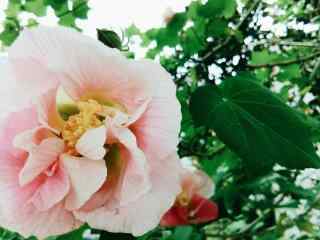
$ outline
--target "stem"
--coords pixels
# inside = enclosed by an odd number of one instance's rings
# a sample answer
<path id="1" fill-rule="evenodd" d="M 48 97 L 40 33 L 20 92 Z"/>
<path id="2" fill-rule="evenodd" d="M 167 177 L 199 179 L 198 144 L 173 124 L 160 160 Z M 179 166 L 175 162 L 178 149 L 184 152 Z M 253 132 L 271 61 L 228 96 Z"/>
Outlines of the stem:
<path id="1" fill-rule="evenodd" d="M 314 48 L 319 47 L 319 43 L 312 41 L 314 42 L 301 42 L 291 41 L 277 40 L 273 40 L 271 41 L 261 41 L 256 43 L 256 47 L 257 46 L 265 44 L 270 44 L 274 45 L 274 44 L 282 46 L 288 46 L 303 47 L 307 47 Z"/>
<path id="2" fill-rule="evenodd" d="M 313 70 L 311 74 L 309 79 L 310 81 L 311 83 L 313 79 L 314 80 L 317 74 L 317 72 L 320 67 L 320 58 L 319 58 L 315 65 Z"/>
<path id="3" fill-rule="evenodd" d="M 305 57 L 299 57 L 295 59 L 283 61 L 276 62 L 272 63 L 260 64 L 251 64 L 247 65 L 248 67 L 253 68 L 262 68 L 267 67 L 265 68 L 276 66 L 285 66 L 306 61 L 309 61 L 314 59 L 318 57 L 320 57 L 320 51 L 319 51 L 315 53 Z"/>

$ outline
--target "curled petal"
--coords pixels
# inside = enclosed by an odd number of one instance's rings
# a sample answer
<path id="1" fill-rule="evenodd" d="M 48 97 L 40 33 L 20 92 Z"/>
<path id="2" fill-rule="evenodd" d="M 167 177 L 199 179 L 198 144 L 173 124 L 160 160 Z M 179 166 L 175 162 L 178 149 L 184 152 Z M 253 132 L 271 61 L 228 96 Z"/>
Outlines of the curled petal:
<path id="1" fill-rule="evenodd" d="M 92 227 L 106 230 L 112 232 L 122 232 L 131 233 L 136 236 L 140 236 L 156 227 L 159 223 L 161 218 L 165 213 L 173 204 L 177 195 L 181 191 L 180 184 L 180 179 L 177 173 L 181 168 L 177 155 L 173 154 L 168 158 L 157 161 L 159 159 L 153 159 L 156 164 L 156 168 L 151 173 L 152 188 L 149 192 L 142 196 L 136 201 L 132 202 L 125 206 L 104 206 L 91 211 L 76 211 L 75 214 L 81 220 L 89 223 Z"/>
<path id="2" fill-rule="evenodd" d="M 19 181 L 21 186 L 25 185 L 29 183 L 42 173 L 53 163 L 58 160 L 58 156 L 63 152 L 64 148 L 64 143 L 61 139 L 54 137 L 48 138 L 44 140 L 37 146 L 32 149 L 26 162 L 19 175 Z"/>
<path id="3" fill-rule="evenodd" d="M 35 127 L 37 128 L 30 129 L 23 132 L 19 134 L 14 138 L 13 143 L 14 147 L 24 150 L 28 152 L 32 150 L 32 148 L 33 148 L 41 143 L 41 141 L 49 137 L 53 137 L 53 135 L 48 129 L 41 127 Z"/>
<path id="4" fill-rule="evenodd" d="M 39 211 L 43 211 L 48 210 L 61 201 L 62 201 L 69 191 L 70 187 L 69 179 L 64 169 L 58 166 L 53 166 L 56 168 L 55 173 L 51 176 L 46 176 L 44 182 L 39 187 L 35 193 L 30 200 Z"/>
<path id="5" fill-rule="evenodd" d="M 149 60 L 142 60 L 134 64 L 136 76 L 151 82 L 153 86 L 152 97 L 150 102 L 144 112 L 130 127 L 137 138 L 140 147 L 146 154 L 146 156 L 151 158 L 156 155 L 161 159 L 166 157 L 173 151 L 175 151 L 178 143 L 178 136 L 180 129 L 181 114 L 180 105 L 176 97 L 176 88 L 170 75 L 159 65 Z"/>
<path id="6" fill-rule="evenodd" d="M 106 142 L 107 132 L 106 128 L 105 126 L 101 126 L 101 127 L 90 129 L 85 132 L 78 141 L 76 145 L 76 150 L 82 155 L 90 159 L 95 160 L 102 160 L 106 154 L 106 150 L 104 146 Z"/>
<path id="7" fill-rule="evenodd" d="M 45 94 L 41 95 L 38 100 L 38 104 L 37 108 L 38 112 L 39 123 L 46 127 L 54 132 L 59 133 L 62 128 L 63 128 L 64 122 L 59 113 L 56 104 L 57 87 L 52 89 L 48 90 Z"/>
<path id="8" fill-rule="evenodd" d="M 21 153 L 13 155 L 12 156 L 11 149 L 4 149 L 2 148 L 0 152 L 0 180 L 0 214 L 1 226 L 21 234 L 25 237 L 36 236 L 42 239 L 51 236 L 66 233 L 80 226 L 81 222 L 75 219 L 72 213 L 65 210 L 62 203 L 59 203 L 55 205 L 47 211 L 39 211 L 30 200 L 35 196 L 35 194 L 43 182 L 40 176 L 30 183 L 22 187 L 20 186 L 18 177 L 21 166 L 27 154 Z"/>
<path id="9" fill-rule="evenodd" d="M 122 182 L 120 197 L 120 204 L 125 205 L 131 202 L 136 200 L 151 189 L 151 183 L 149 177 L 150 172 L 147 164 L 147 160 L 142 150 L 138 148 L 135 136 L 133 134 L 128 128 L 111 126 L 110 129 L 114 138 L 118 139 L 119 143 L 123 144 L 124 148 L 122 148 L 120 153 L 122 161 L 125 161 L 126 164 L 123 177 Z"/>
<path id="10" fill-rule="evenodd" d="M 107 169 L 104 161 L 95 161 L 91 159 L 74 157 L 64 154 L 61 158 L 62 163 L 68 174 L 70 179 L 71 187 L 70 191 L 66 198 L 65 207 L 70 210 L 79 209 L 94 193 L 98 191 L 105 181 L 107 176 Z"/>

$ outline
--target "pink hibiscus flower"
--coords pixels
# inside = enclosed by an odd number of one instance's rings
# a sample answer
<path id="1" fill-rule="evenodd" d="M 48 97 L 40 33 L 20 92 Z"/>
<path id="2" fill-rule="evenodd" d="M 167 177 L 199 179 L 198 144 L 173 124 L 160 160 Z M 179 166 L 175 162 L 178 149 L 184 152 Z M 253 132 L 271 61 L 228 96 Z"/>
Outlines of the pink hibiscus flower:
<path id="1" fill-rule="evenodd" d="M 184 171 L 181 183 L 182 187 L 182 192 L 178 196 L 175 203 L 172 207 L 163 217 L 161 221 L 160 225 L 166 227 L 172 227 L 182 225 L 194 224 L 198 224 L 208 222 L 214 220 L 218 218 L 218 206 L 213 202 L 208 199 L 213 195 L 214 191 L 214 186 L 212 180 L 203 172 L 199 170 L 191 171 L 193 170 L 186 170 Z"/>
<path id="2" fill-rule="evenodd" d="M 158 225 L 161 217 L 171 206 L 180 190 L 179 177 L 180 167 L 176 152 L 181 117 L 179 104 L 175 95 L 175 86 L 167 72 L 159 65 L 147 60 L 135 61 L 126 59 L 118 50 L 108 48 L 101 43 L 70 29 L 40 27 L 30 30 L 24 30 L 8 52 L 8 61 L 1 66 L 3 81 L 8 80 L 15 89 L 11 94 L 18 110 L 10 114 L 3 122 L 0 134 L 0 215 L 1 225 L 27 236 L 34 235 L 42 238 L 67 232 L 87 221 L 92 227 L 114 232 L 123 232 L 141 235 Z M 57 101 L 61 89 L 73 99 L 71 108 L 61 107 Z"/>

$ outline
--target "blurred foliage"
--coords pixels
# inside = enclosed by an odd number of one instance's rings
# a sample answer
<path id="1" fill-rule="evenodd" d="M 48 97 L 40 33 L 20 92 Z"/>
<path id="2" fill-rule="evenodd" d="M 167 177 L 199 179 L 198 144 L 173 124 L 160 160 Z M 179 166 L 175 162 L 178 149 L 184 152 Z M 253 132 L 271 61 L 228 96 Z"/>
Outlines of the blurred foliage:
<path id="1" fill-rule="evenodd" d="M 96 230 L 91 231 L 97 235 L 91 237 L 102 240 L 115 239 L 163 240 L 248 239 L 262 240 L 283 239 L 320 239 L 320 185 L 319 156 L 320 124 L 319 120 L 320 64 L 320 2 L 312 0 L 211 0 L 205 1 L 195 0 L 182 12 L 166 16 L 166 26 L 142 32 L 135 26 L 129 27 L 125 33 L 129 47 L 138 44 L 146 50 L 146 56 L 160 62 L 172 75 L 177 86 L 177 95 L 182 107 L 183 116 L 179 147 L 179 155 L 205 171 L 211 176 L 217 186 L 213 200 L 219 204 L 220 218 L 212 223 L 195 226 L 184 226 L 171 229 L 158 228 L 142 237 L 137 238 L 124 234 L 113 234 Z M 24 4 L 19 0 L 10 0 L 6 12 L 7 17 L 3 24 L 4 30 L 0 35 L 0 39 L 4 45 L 10 45 L 18 35 L 22 28 L 37 25 L 37 19 L 30 19 L 27 25 L 22 25 L 19 19 L 19 14 L 24 11 L 30 12 L 37 16 L 45 16 L 48 8 L 52 8 L 60 20 L 59 24 L 77 28 L 74 21 L 78 18 L 86 18 L 89 9 L 86 1 L 48 0 L 26 0 Z M 107 30 L 99 30 L 98 38 L 108 46 L 119 48 L 124 45 L 119 42 L 120 38 Z M 3 230 L 2 239 L 20 239 L 15 235 Z M 59 238 L 81 239 L 78 231 Z M 134 57 L 134 52 L 126 55 Z"/>
<path id="2" fill-rule="evenodd" d="M 64 26 L 76 28 L 77 30 L 81 30 L 76 26 L 76 19 L 86 19 L 88 11 L 89 11 L 88 0 L 21 0 L 8 0 L 8 4 L 5 10 L 6 18 L 3 23 L 3 29 L 0 35 L 0 40 L 4 45 L 9 46 L 16 38 L 19 34 L 23 28 L 27 27 L 38 26 L 38 17 L 45 17 L 50 7 L 53 10 L 55 15 L 58 19 L 58 23 Z M 22 22 L 20 17 L 22 13 L 29 13 L 29 18 L 24 22 Z"/>

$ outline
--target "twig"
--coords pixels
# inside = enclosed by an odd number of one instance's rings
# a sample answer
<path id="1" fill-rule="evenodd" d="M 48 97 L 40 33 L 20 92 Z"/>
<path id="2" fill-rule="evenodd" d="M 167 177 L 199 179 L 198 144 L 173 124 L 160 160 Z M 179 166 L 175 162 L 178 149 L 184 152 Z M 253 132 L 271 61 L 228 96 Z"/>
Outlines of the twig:
<path id="1" fill-rule="evenodd" d="M 265 44 L 273 44 L 283 46 L 288 46 L 303 47 L 307 47 L 314 48 L 319 47 L 319 43 L 317 42 L 300 42 L 292 41 L 276 40 L 273 40 L 269 41 L 263 41 L 257 42 L 255 46 L 257 46 Z"/>
<path id="2" fill-rule="evenodd" d="M 320 57 L 315 65 L 313 70 L 311 74 L 309 79 L 311 83 L 313 81 L 316 76 L 317 72 L 320 67 Z"/>
<path id="3" fill-rule="evenodd" d="M 228 36 L 225 41 L 218 45 L 210 51 L 205 55 L 202 58 L 202 60 L 205 60 L 224 47 L 232 40 L 233 36 Z M 250 15 L 252 11 L 256 8 L 261 1 L 257 0 L 251 5 L 251 6 L 248 10 L 246 14 L 244 15 L 242 19 L 236 26 L 234 30 L 236 31 L 242 26 L 245 21 Z"/>
<path id="4" fill-rule="evenodd" d="M 247 65 L 248 67 L 253 68 L 266 68 L 276 66 L 285 66 L 306 61 L 309 61 L 314 59 L 318 57 L 320 57 L 320 51 L 319 51 L 315 53 L 305 57 L 300 57 L 295 59 L 283 61 L 276 62 L 263 64 L 251 64 Z"/>

